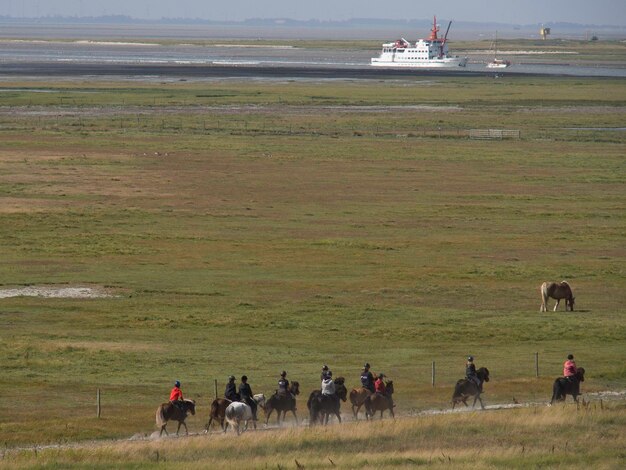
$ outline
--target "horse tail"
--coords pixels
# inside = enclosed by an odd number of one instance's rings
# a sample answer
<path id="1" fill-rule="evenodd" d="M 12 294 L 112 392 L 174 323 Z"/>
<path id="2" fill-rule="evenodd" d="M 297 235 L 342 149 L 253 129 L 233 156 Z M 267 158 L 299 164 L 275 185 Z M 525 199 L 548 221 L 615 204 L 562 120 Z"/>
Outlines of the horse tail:
<path id="1" fill-rule="evenodd" d="M 210 413 L 210 417 L 214 419 L 218 419 L 219 417 L 219 404 L 218 400 L 214 400 L 211 405 Z"/>
<path id="2" fill-rule="evenodd" d="M 165 417 L 164 410 L 164 405 L 161 405 L 157 408 L 156 413 L 156 425 L 158 428 L 162 428 L 166 423 L 167 421 Z"/>
<path id="3" fill-rule="evenodd" d="M 563 395 L 561 381 L 557 378 L 554 383 L 553 386 L 553 394 L 550 403 L 551 404 L 555 401 L 557 401 L 561 399 Z"/>
<path id="4" fill-rule="evenodd" d="M 464 381 L 459 381 L 455 384 L 454 393 L 453 391 L 452 401 L 455 402 L 456 398 L 457 398 L 463 395 L 463 391 L 461 386 L 463 382 Z"/>
<path id="5" fill-rule="evenodd" d="M 548 293 L 548 284 L 547 282 L 543 282 L 540 289 L 541 294 L 542 298 L 542 303 L 541 305 L 540 312 L 547 311 Z"/>
<path id="6" fill-rule="evenodd" d="M 317 406 L 317 401 L 312 399 L 310 396 L 308 404 L 307 402 L 307 404 L 310 414 L 310 418 L 309 422 L 310 426 L 312 426 L 317 422 L 318 418 L 319 410 L 318 411 L 319 406 Z"/>

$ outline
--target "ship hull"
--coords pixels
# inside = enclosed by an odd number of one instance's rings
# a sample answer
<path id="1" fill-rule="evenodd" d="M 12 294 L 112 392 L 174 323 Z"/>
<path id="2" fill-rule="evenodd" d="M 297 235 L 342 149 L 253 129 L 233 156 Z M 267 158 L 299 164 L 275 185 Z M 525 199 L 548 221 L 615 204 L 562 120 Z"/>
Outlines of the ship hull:
<path id="1" fill-rule="evenodd" d="M 511 65 L 510 62 L 497 59 L 489 63 L 485 66 L 488 68 L 495 69 L 501 69 L 509 67 Z"/>
<path id="2" fill-rule="evenodd" d="M 397 61 L 383 60 L 376 58 L 371 58 L 371 65 L 378 67 L 401 68 L 448 68 L 465 67 L 467 62 L 467 58 L 447 58 L 439 60 L 431 60 L 415 62 L 401 62 Z"/>

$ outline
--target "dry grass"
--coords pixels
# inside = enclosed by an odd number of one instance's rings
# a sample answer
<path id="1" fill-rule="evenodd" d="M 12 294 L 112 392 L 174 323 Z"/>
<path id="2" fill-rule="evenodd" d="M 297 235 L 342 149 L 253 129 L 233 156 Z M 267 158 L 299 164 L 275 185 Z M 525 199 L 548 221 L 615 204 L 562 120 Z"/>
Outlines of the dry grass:
<path id="1" fill-rule="evenodd" d="M 326 428 L 297 428 L 248 432 L 241 436 L 215 434 L 184 438 L 141 441 L 90 443 L 59 448 L 5 452 L 0 467 L 23 468 L 42 465 L 47 468 L 105 466 L 136 468 L 158 464 L 164 467 L 207 468 L 297 468 L 296 462 L 306 468 L 390 468 L 424 466 L 455 468 L 531 468 L 539 466 L 566 465 L 570 468 L 616 468 L 623 464 L 626 435 L 622 432 L 626 421 L 626 410 L 622 404 L 601 408 L 594 404 L 589 407 L 577 410 L 573 405 L 488 412 L 481 412 L 333 425 Z"/>

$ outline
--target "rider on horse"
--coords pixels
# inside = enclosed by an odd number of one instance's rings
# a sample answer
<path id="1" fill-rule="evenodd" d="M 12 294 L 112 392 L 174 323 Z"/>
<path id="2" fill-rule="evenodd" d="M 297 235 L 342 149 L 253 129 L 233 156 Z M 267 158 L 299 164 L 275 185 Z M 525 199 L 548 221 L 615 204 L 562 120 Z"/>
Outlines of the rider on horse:
<path id="1" fill-rule="evenodd" d="M 476 369 L 473 356 L 468 356 L 466 364 L 466 376 L 467 380 L 472 382 L 476 384 L 481 392 L 482 389 L 480 380 L 477 375 Z"/>
<path id="2" fill-rule="evenodd" d="M 332 378 L 332 372 L 328 371 L 326 375 L 322 380 L 321 386 L 321 390 L 322 396 L 329 396 L 334 395 L 336 391 L 335 384 Z"/>
<path id="3" fill-rule="evenodd" d="M 322 368 L 320 379 L 321 380 L 323 381 L 326 378 L 330 376 L 332 376 L 332 372 L 330 371 L 328 366 L 325 363 Z"/>
<path id="4" fill-rule="evenodd" d="M 375 395 L 380 395 L 386 398 L 389 402 L 390 409 L 394 406 L 391 396 L 387 394 L 387 389 L 386 385 L 384 381 L 385 375 L 381 372 L 378 377 L 374 384 L 375 390 Z"/>
<path id="5" fill-rule="evenodd" d="M 563 377 L 571 381 L 573 377 L 575 377 L 577 373 L 577 367 L 572 354 L 569 354 L 566 361 L 564 362 L 563 371 Z"/>
<path id="6" fill-rule="evenodd" d="M 373 374 L 370 370 L 370 363 L 365 363 L 360 377 L 361 383 L 363 387 L 373 393 L 375 392 L 375 387 Z"/>
<path id="7" fill-rule="evenodd" d="M 239 393 L 241 400 L 250 406 L 252 411 L 253 419 L 255 421 L 257 421 L 257 404 L 253 397 L 253 394 L 250 386 L 247 382 L 247 376 L 243 375 L 241 378 L 241 383 L 239 387 Z"/>
<path id="8" fill-rule="evenodd" d="M 228 379 L 228 382 L 226 386 L 224 394 L 225 398 L 233 402 L 240 401 L 240 396 L 237 392 L 237 388 L 235 382 L 235 377 L 231 375 Z"/>
<path id="9" fill-rule="evenodd" d="M 280 375 L 281 378 L 279 379 L 278 384 L 277 395 L 287 396 L 289 392 L 289 382 L 287 378 L 286 379 L 287 373 L 286 371 L 282 371 Z"/>
<path id="10" fill-rule="evenodd" d="M 184 399 L 180 386 L 181 385 L 179 380 L 174 381 L 174 386 L 171 391 L 169 401 L 175 406 L 183 411 L 182 403 Z"/>

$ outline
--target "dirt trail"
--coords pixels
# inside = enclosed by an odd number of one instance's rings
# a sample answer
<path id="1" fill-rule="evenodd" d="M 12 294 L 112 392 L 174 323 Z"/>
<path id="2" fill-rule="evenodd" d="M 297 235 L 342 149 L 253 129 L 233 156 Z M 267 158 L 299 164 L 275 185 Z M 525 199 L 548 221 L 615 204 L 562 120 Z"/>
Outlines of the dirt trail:
<path id="1" fill-rule="evenodd" d="M 150 434 L 137 434 L 128 438 L 120 439 L 96 440 L 59 444 L 37 445 L 9 448 L 4 450 L 4 454 L 26 450 L 35 451 L 50 449 L 86 449 L 127 442 L 146 441 L 144 442 L 191 437 L 218 435 L 223 434 L 220 428 L 209 432 L 190 432 L 188 436 L 182 434 L 177 437 L 173 431 L 169 436 L 159 436 L 159 431 L 155 431 Z M 626 400 L 626 390 L 618 391 L 605 391 L 589 393 L 584 393 L 579 401 L 586 403 L 595 403 L 607 401 L 615 401 Z M 396 415 L 396 419 L 404 419 L 422 416 L 432 416 L 457 413 L 479 412 L 481 408 L 463 407 L 453 409 L 433 409 L 400 415 Z M 486 405 L 484 411 L 493 411 L 546 406 L 549 402 L 544 402 L 506 403 L 502 404 Z M 261 419 L 256 431 L 279 431 L 283 429 L 289 429 L 295 426 L 294 422 L 289 422 L 283 426 L 272 425 L 264 426 Z M 343 415 L 343 422 L 354 422 L 354 418 L 346 405 Z M 303 419 L 297 426 L 302 427 L 308 426 L 308 419 Z M 335 420 L 331 425 L 340 425 Z M 229 430 L 229 434 L 234 435 L 234 431 Z M 365 421 L 361 416 L 359 421 Z"/>

